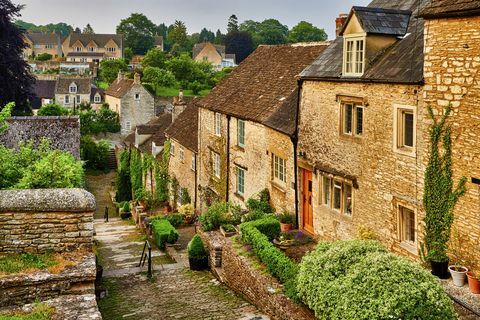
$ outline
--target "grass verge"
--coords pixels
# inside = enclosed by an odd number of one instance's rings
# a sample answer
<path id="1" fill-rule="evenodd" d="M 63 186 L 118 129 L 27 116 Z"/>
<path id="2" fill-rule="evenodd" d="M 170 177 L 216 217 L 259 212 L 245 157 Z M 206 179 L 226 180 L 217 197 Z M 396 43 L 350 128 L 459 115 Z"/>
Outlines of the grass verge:
<path id="1" fill-rule="evenodd" d="M 52 307 L 42 303 L 37 303 L 33 308 L 32 312 L 28 313 L 21 312 L 21 311 L 8 314 L 0 315 L 0 320 L 50 320 L 55 313 L 55 309 Z"/>

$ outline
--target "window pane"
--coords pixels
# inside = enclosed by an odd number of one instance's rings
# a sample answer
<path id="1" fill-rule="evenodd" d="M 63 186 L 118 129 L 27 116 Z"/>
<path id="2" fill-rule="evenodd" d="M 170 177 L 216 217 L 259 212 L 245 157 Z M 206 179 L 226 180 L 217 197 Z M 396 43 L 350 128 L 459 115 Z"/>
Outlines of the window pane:
<path id="1" fill-rule="evenodd" d="M 352 132 L 352 119 L 353 105 L 349 104 L 345 104 L 344 111 L 344 133 L 347 134 L 351 134 Z"/>
<path id="2" fill-rule="evenodd" d="M 404 145 L 409 147 L 413 147 L 414 139 L 413 140 L 414 132 L 414 117 L 413 113 L 410 113 L 404 112 L 403 115 L 404 129 L 403 127 L 404 135 Z"/>
<path id="3" fill-rule="evenodd" d="M 349 185 L 348 184 L 344 184 L 344 195 L 343 206 L 344 210 L 343 210 L 345 214 L 350 215 L 352 214 L 352 187 Z"/>
<path id="4" fill-rule="evenodd" d="M 337 181 L 334 181 L 333 198 L 333 208 L 339 210 L 341 209 L 341 199 L 342 183 Z"/>
<path id="5" fill-rule="evenodd" d="M 242 120 L 238 120 L 237 137 L 238 141 L 238 145 L 240 146 L 244 146 L 245 140 L 244 142 L 245 130 L 245 122 Z"/>
<path id="6" fill-rule="evenodd" d="M 242 195 L 244 194 L 245 172 L 246 171 L 240 168 L 237 168 L 237 192 Z"/>
<path id="7" fill-rule="evenodd" d="M 352 73 L 353 71 L 353 50 L 354 42 L 352 41 L 347 41 L 346 61 L 346 73 Z"/>
<path id="8" fill-rule="evenodd" d="M 414 211 L 411 210 L 403 207 L 400 207 L 401 219 L 402 227 L 401 225 L 402 231 L 402 241 L 415 242 L 415 215 Z"/>
<path id="9" fill-rule="evenodd" d="M 364 41 L 362 40 L 357 40 L 356 43 L 356 68 L 355 73 L 363 73 L 363 59 L 364 53 L 363 55 L 364 45 Z"/>
<path id="10" fill-rule="evenodd" d="M 323 204 L 330 206 L 330 202 L 331 196 L 330 197 L 331 183 L 331 179 L 327 177 L 323 177 Z"/>
<path id="11" fill-rule="evenodd" d="M 356 107 L 356 125 L 355 134 L 358 135 L 362 135 L 363 131 L 363 108 L 361 107 Z"/>

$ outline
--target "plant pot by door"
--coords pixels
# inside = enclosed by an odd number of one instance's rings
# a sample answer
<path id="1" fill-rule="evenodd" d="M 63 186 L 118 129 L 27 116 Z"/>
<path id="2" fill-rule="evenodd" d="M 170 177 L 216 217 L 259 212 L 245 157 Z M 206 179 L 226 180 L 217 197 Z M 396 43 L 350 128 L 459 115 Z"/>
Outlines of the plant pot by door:
<path id="1" fill-rule="evenodd" d="M 465 283 L 466 273 L 467 275 L 468 270 L 466 267 L 453 265 L 448 267 L 448 269 L 452 277 L 453 282 L 455 286 L 459 287 L 463 287 Z"/>
<path id="2" fill-rule="evenodd" d="M 447 279 L 450 277 L 450 273 L 448 271 L 448 261 L 444 262 L 439 262 L 431 261 L 431 265 L 432 271 L 431 270 L 432 275 L 436 276 L 441 279 Z"/>
<path id="3" fill-rule="evenodd" d="M 477 277 L 473 272 L 467 272 L 468 282 L 468 283 L 470 290 L 473 294 L 480 294 L 480 281 Z"/>
<path id="4" fill-rule="evenodd" d="M 287 232 L 291 230 L 292 230 L 293 226 L 292 224 L 282 223 L 280 223 L 281 228 L 281 232 Z"/>
<path id="5" fill-rule="evenodd" d="M 203 257 L 205 258 L 189 258 L 189 265 L 191 270 L 198 271 L 204 270 L 208 268 L 208 257 Z"/>

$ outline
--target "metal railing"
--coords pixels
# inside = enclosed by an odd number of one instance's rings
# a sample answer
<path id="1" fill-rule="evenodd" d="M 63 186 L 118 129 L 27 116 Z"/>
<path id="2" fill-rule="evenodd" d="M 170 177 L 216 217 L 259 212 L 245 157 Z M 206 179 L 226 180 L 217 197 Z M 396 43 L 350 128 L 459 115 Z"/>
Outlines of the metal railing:
<path id="1" fill-rule="evenodd" d="M 148 271 L 147 275 L 149 279 L 150 278 L 152 277 L 152 266 L 151 251 L 151 247 L 148 240 L 146 240 L 143 249 L 142 254 L 138 267 L 143 267 L 145 263 L 145 261 L 148 257 Z M 146 252 L 146 250 L 148 247 L 148 252 Z"/>

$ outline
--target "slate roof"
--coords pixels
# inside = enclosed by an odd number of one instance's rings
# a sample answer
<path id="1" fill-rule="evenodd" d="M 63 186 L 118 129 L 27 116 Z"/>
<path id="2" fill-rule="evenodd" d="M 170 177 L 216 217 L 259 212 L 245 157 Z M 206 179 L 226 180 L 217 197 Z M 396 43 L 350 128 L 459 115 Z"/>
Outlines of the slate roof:
<path id="1" fill-rule="evenodd" d="M 151 136 L 137 148 L 142 152 L 151 154 L 152 150 L 152 143 L 154 142 L 156 146 L 160 146 L 164 144 L 166 140 L 165 131 L 172 123 L 172 115 L 169 113 L 162 113 L 158 118 L 153 119 L 146 124 L 137 126 L 137 132 L 140 134 L 150 135 Z M 124 143 L 128 146 L 135 144 L 135 130 L 124 139 Z"/>
<path id="2" fill-rule="evenodd" d="M 261 123 L 286 133 L 289 132 L 289 127 L 284 127 L 272 124 L 272 115 L 282 108 L 288 99 L 297 87 L 297 77 L 302 70 L 313 62 L 329 44 L 324 42 L 306 45 L 299 44 L 271 46 L 260 46 L 246 59 L 226 78 L 219 83 L 208 95 L 197 102 L 198 106 L 246 120 Z"/>
<path id="3" fill-rule="evenodd" d="M 59 45 L 61 41 L 62 40 L 60 35 L 53 33 L 32 32 L 27 32 L 29 33 L 25 33 L 25 37 L 26 37 L 31 40 L 33 44 L 38 44 L 43 45 L 48 44 Z"/>
<path id="4" fill-rule="evenodd" d="M 361 77 L 350 78 L 342 76 L 343 50 L 343 37 L 338 37 L 323 53 L 318 59 L 301 73 L 301 78 L 306 79 L 318 79 L 336 81 L 370 82 L 391 83 L 404 83 L 415 84 L 423 82 L 423 65 L 424 61 L 423 50 L 424 43 L 423 30 L 423 19 L 417 17 L 418 12 L 431 1 L 429 0 L 400 0 L 396 1 L 384 0 L 374 0 L 368 6 L 384 9 L 407 10 L 411 11 L 412 13 L 405 36 L 401 38 L 391 46 L 377 54 L 366 67 L 365 72 Z"/>
<path id="5" fill-rule="evenodd" d="M 130 79 L 124 79 L 119 82 L 118 80 L 114 80 L 114 81 L 105 92 L 105 96 L 106 95 L 112 96 L 117 98 L 121 98 L 130 90 L 134 83 L 134 80 Z"/>
<path id="6" fill-rule="evenodd" d="M 108 41 L 112 40 L 116 43 L 118 47 L 122 48 L 123 39 L 123 35 L 113 34 L 85 34 L 73 32 L 70 33 L 68 46 L 71 47 L 75 42 L 80 41 L 86 47 L 92 40 L 96 43 L 98 47 L 105 47 Z"/>
<path id="7" fill-rule="evenodd" d="M 77 94 L 91 94 L 91 89 L 92 83 L 91 78 L 87 77 L 59 77 L 56 83 L 55 92 L 55 94 L 68 94 L 69 92 L 69 87 L 72 82 L 76 84 L 77 86 Z"/>
<path id="8" fill-rule="evenodd" d="M 355 15 L 357 18 L 362 28 L 366 33 L 371 34 L 391 35 L 402 36 L 406 34 L 411 14 L 411 11 L 407 10 L 390 9 L 354 6 L 351 11 L 346 23 L 344 24 L 344 28 L 339 35 L 343 35 L 344 30 L 347 25 L 349 20 Z"/>
<path id="9" fill-rule="evenodd" d="M 104 94 L 105 96 L 104 90 L 101 89 L 92 84 L 91 89 L 91 100 L 93 103 L 95 95 L 98 93 L 99 93 L 103 102 L 104 99 Z"/>
<path id="10" fill-rule="evenodd" d="M 34 84 L 33 88 L 33 92 L 36 97 L 43 98 L 49 98 L 54 99 L 55 95 L 56 80 L 41 80 L 37 79 Z"/>
<path id="11" fill-rule="evenodd" d="M 213 45 L 217 51 L 221 56 L 224 56 L 225 54 L 225 46 L 223 45 L 216 45 L 212 44 L 209 42 L 202 42 L 204 43 L 199 43 L 194 45 L 192 52 L 193 56 L 193 59 L 204 49 L 206 45 Z"/>
<path id="12" fill-rule="evenodd" d="M 198 153 L 198 109 L 194 102 L 189 103 L 185 109 L 167 129 L 165 133 L 167 137 L 175 140 L 183 146 L 194 152 Z"/>
<path id="13" fill-rule="evenodd" d="M 432 0 L 431 4 L 426 7 L 419 15 L 426 18 L 456 17 L 467 16 L 480 15 L 480 0 Z"/>
<path id="14" fill-rule="evenodd" d="M 296 128 L 296 119 L 297 111 L 298 95 L 299 91 L 297 87 L 284 102 L 264 123 L 269 127 L 286 134 L 291 137 L 294 135 Z"/>

